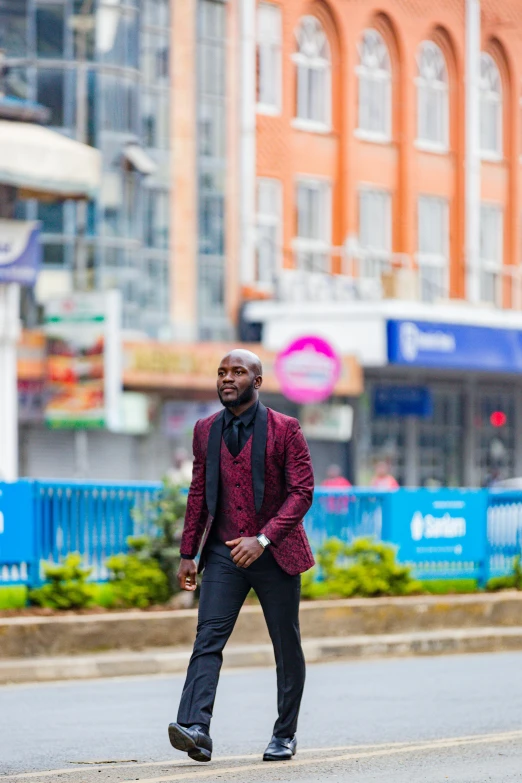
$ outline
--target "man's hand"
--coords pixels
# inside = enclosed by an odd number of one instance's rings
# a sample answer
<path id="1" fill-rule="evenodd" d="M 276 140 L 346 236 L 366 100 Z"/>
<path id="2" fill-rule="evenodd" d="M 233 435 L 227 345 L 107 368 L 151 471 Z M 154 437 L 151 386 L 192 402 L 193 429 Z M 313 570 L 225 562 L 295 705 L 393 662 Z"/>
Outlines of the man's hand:
<path id="1" fill-rule="evenodd" d="M 256 536 L 252 537 L 241 537 L 224 543 L 231 548 L 232 559 L 236 565 L 243 568 L 247 568 L 261 556 L 264 550 Z"/>
<path id="2" fill-rule="evenodd" d="M 180 587 L 182 590 L 191 591 L 195 591 L 197 586 L 197 568 L 195 560 L 181 559 L 181 560 L 177 575 Z"/>

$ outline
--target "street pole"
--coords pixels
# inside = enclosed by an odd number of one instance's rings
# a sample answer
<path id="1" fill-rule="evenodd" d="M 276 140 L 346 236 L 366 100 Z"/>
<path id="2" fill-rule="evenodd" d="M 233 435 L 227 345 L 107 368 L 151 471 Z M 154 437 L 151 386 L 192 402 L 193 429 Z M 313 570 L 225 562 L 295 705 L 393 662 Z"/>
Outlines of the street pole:
<path id="1" fill-rule="evenodd" d="M 481 179 L 480 142 L 480 97 L 479 88 L 480 66 L 480 39 L 481 31 L 480 12 L 480 0 L 466 0 L 466 77 L 465 81 L 466 101 L 466 117 L 465 188 L 465 230 L 466 298 L 472 303 L 478 303 L 480 299 L 480 184 Z"/>
<path id="2" fill-rule="evenodd" d="M 20 331 L 20 286 L 14 283 L 0 284 L 0 481 L 15 481 L 18 477 L 18 397 L 17 374 L 17 347 Z M 6 185 L 0 184 L 0 217 L 13 218 L 14 190 Z M 0 97 L 4 96 L 4 67 L 5 53 L 0 49 Z"/>
<path id="3" fill-rule="evenodd" d="M 17 377 L 17 344 L 20 332 L 20 320 L 19 316 L 20 298 L 20 288 L 17 283 L 0 284 L 0 481 L 15 481 L 18 476 L 18 400 Z"/>
<path id="4" fill-rule="evenodd" d="M 88 104 L 87 36 L 95 24 L 95 18 L 92 12 L 93 0 L 84 0 L 79 13 L 72 20 L 73 27 L 77 34 L 77 57 L 78 63 L 76 85 L 76 139 L 80 142 L 87 144 Z M 77 218 L 75 258 L 75 290 L 85 291 L 89 288 L 87 261 L 86 230 L 87 218 L 87 202 L 84 198 L 77 202 Z"/>

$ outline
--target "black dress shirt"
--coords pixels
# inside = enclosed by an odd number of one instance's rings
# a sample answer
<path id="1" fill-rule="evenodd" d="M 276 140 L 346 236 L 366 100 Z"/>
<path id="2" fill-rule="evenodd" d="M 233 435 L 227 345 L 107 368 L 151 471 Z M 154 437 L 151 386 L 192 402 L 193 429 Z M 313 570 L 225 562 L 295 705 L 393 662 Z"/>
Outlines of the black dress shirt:
<path id="1" fill-rule="evenodd" d="M 224 417 L 223 434 L 225 443 L 234 457 L 241 451 L 253 434 L 255 418 L 258 407 L 258 401 L 256 401 L 238 417 L 229 408 L 225 409 Z M 238 432 L 239 438 L 239 449 L 235 448 L 233 428 L 234 428 L 234 420 L 239 420 L 240 424 Z"/>

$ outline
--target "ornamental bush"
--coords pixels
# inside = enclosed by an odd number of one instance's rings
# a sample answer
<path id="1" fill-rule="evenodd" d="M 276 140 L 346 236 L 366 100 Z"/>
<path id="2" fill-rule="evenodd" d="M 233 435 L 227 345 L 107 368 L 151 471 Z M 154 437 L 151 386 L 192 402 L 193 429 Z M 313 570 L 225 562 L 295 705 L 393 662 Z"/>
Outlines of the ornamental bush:
<path id="1" fill-rule="evenodd" d="M 486 585 L 486 589 L 489 591 L 497 591 L 505 589 L 513 589 L 522 590 L 522 571 L 521 558 L 520 555 L 514 558 L 514 565 L 512 574 L 505 576 L 491 578 Z"/>
<path id="2" fill-rule="evenodd" d="M 302 582 L 302 598 L 351 597 L 365 597 L 407 595 L 423 592 L 421 584 L 412 578 L 410 568 L 397 563 L 395 549 L 387 543 L 366 538 L 356 539 L 350 545 L 332 537 L 321 547 L 317 554 L 317 567 L 304 575 Z"/>
<path id="3" fill-rule="evenodd" d="M 135 521 L 147 530 L 148 534 L 138 537 L 129 538 L 128 543 L 133 553 L 143 560 L 155 560 L 166 577 L 169 594 L 167 598 L 180 591 L 177 575 L 180 561 L 179 549 L 187 504 L 187 492 L 185 487 L 172 483 L 169 479 L 164 479 L 162 489 L 158 498 L 150 502 L 143 511 L 134 515 Z"/>
<path id="4" fill-rule="evenodd" d="M 77 553 L 71 553 L 64 558 L 60 564 L 46 563 L 43 567 L 46 583 L 39 588 L 30 591 L 29 596 L 30 602 L 46 608 L 59 609 L 82 609 L 94 604 L 95 586 L 86 582 L 93 569 L 81 567 L 81 556 Z"/>
<path id="5" fill-rule="evenodd" d="M 113 606 L 127 607 L 146 608 L 151 605 L 165 603 L 169 597 L 168 579 L 156 561 L 151 558 L 144 558 L 135 553 L 127 555 L 117 555 L 108 559 L 106 565 L 111 572 L 110 581 L 114 602 Z"/>

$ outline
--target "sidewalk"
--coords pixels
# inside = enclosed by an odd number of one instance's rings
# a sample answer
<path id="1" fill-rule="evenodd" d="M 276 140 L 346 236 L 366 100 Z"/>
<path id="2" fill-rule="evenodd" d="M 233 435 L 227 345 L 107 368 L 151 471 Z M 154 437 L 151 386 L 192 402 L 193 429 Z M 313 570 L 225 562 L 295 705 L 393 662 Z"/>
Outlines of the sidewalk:
<path id="1" fill-rule="evenodd" d="M 329 662 L 336 660 L 362 659 L 397 656 L 476 653 L 522 650 L 522 626 L 501 628 L 495 627 L 422 631 L 398 634 L 365 635 L 345 637 L 308 638 L 302 642 L 307 662 L 311 664 Z M 115 652 L 69 656 L 45 657 L 26 659 L 0 659 L 0 685 L 62 680 L 144 675 L 185 673 L 190 655 L 190 648 L 155 648 L 137 652 Z M 268 666 L 275 665 L 271 644 L 251 644 L 247 645 L 231 645 L 225 650 L 224 663 L 225 668 Z"/>

